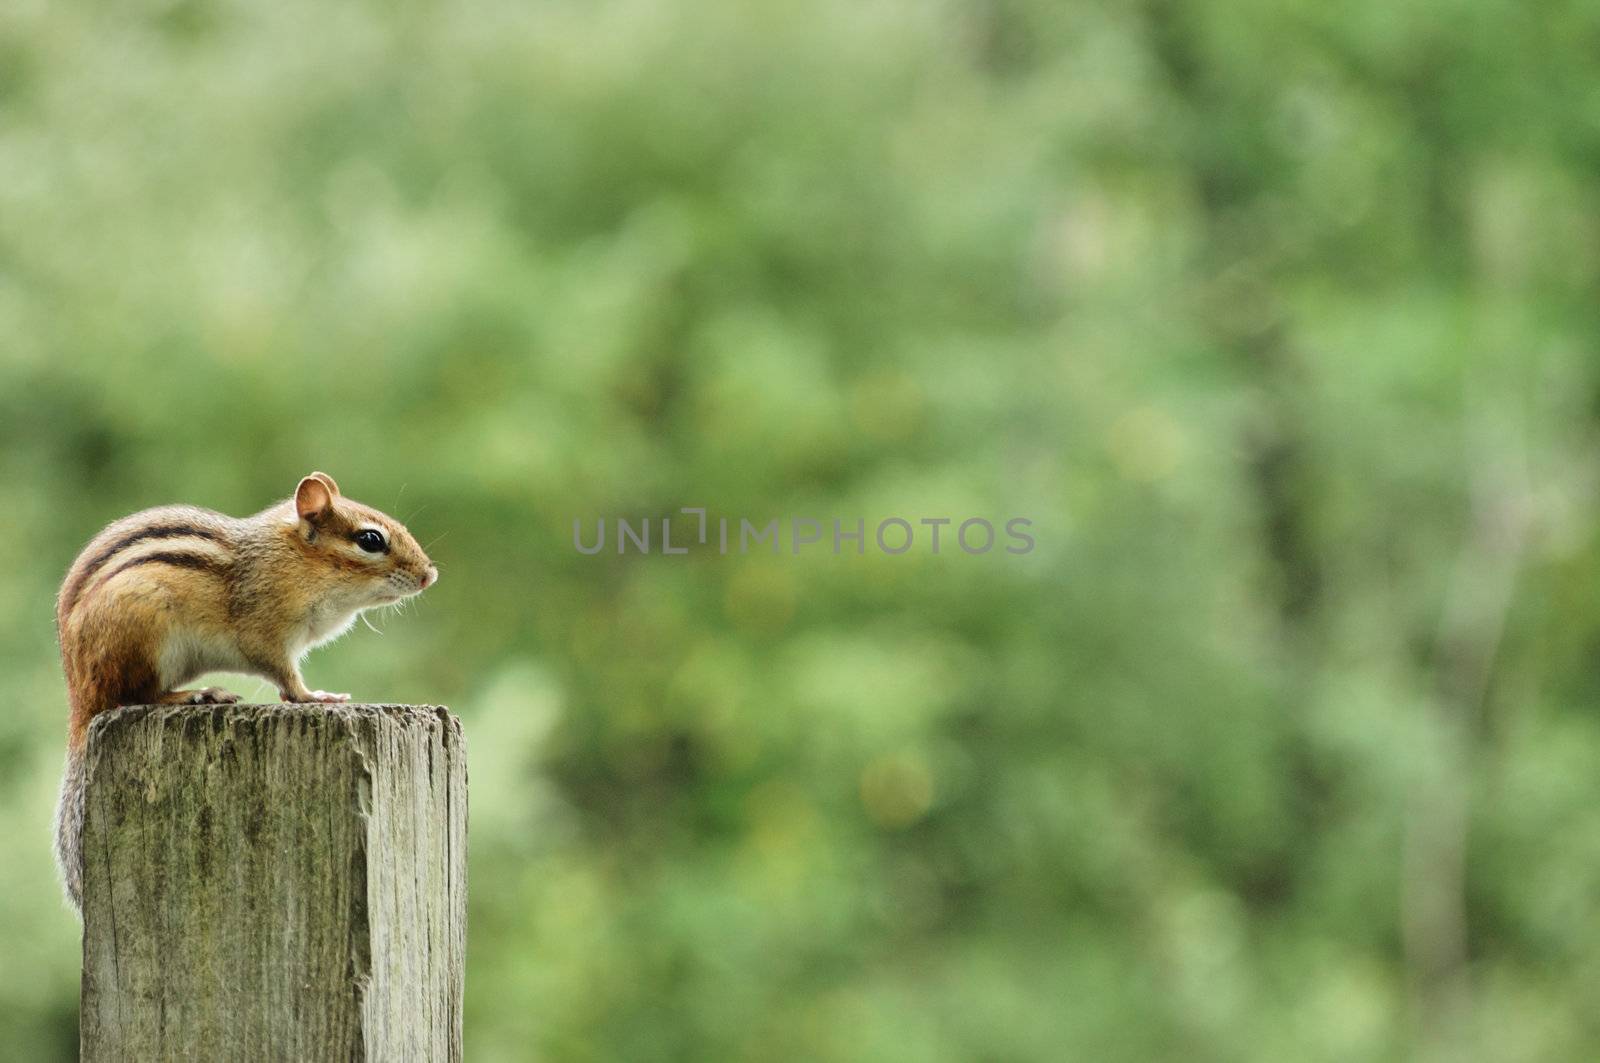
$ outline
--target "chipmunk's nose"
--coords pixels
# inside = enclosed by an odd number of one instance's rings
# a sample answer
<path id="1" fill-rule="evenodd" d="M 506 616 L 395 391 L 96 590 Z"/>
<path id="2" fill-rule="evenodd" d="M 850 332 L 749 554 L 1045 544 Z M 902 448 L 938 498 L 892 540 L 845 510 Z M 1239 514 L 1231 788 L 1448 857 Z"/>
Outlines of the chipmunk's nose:
<path id="1" fill-rule="evenodd" d="M 420 583 L 421 588 L 425 589 L 438 581 L 439 576 L 437 566 L 429 566 L 422 576 Z"/>

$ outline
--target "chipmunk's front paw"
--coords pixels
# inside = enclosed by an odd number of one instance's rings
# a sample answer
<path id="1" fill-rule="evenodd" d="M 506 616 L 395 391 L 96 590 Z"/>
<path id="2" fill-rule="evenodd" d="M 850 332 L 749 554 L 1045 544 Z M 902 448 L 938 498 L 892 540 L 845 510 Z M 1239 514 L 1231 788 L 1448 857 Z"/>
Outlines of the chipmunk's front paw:
<path id="1" fill-rule="evenodd" d="M 319 690 L 309 692 L 308 701 L 319 703 L 340 703 L 350 701 L 351 697 L 348 693 L 332 693 Z"/>

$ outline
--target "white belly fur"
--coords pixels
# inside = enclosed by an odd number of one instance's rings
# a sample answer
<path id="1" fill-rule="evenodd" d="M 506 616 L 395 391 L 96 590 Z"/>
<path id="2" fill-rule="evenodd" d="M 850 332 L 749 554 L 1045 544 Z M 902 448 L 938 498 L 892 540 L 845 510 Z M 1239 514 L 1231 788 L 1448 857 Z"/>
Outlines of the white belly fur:
<path id="1" fill-rule="evenodd" d="M 171 632 L 162 647 L 157 661 L 163 689 L 173 690 L 206 672 L 213 671 L 253 672 L 241 656 L 233 640 L 182 630 Z"/>

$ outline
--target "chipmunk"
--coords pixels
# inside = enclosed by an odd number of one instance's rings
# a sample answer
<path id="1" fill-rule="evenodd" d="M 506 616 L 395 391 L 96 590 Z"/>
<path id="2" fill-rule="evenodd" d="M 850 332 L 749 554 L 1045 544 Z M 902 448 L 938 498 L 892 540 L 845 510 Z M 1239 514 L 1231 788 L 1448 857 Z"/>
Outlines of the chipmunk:
<path id="1" fill-rule="evenodd" d="M 57 857 L 69 900 L 81 911 L 81 833 L 84 809 L 85 745 L 89 722 L 99 713 L 127 704 L 217 704 L 238 702 L 238 695 L 218 687 L 184 690 L 181 685 L 208 671 L 242 672 L 269 680 L 284 702 L 343 702 L 350 696 L 308 689 L 297 665 L 307 651 L 346 632 L 360 612 L 417 594 L 437 581 L 439 572 L 400 521 L 343 497 L 333 478 L 315 471 L 300 481 L 291 499 L 242 519 L 195 507 L 173 506 L 147 510 L 113 523 L 92 540 L 71 565 L 58 596 L 56 620 L 70 704 L 66 765 L 57 812 Z"/>

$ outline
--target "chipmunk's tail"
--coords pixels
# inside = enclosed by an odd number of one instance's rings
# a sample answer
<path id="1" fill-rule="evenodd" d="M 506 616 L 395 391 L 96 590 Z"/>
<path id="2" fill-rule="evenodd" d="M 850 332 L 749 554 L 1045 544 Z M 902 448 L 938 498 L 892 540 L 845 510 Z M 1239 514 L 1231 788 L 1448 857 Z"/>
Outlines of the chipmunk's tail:
<path id="1" fill-rule="evenodd" d="M 84 815 L 85 767 L 86 743 L 80 742 L 69 744 L 56 813 L 56 859 L 67 896 L 75 910 L 82 914 L 82 835 Z"/>

